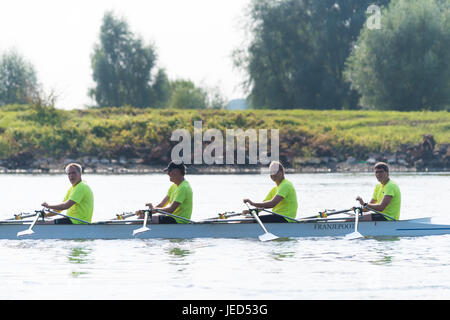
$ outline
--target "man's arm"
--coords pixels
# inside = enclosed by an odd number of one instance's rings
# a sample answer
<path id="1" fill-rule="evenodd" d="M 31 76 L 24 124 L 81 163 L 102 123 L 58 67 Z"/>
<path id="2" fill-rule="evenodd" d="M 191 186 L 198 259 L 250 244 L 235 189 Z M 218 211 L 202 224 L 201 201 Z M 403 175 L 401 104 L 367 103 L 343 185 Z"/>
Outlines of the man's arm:
<path id="1" fill-rule="evenodd" d="M 258 203 L 256 203 L 254 202 L 249 199 L 244 199 L 244 203 L 248 203 L 253 206 L 259 208 L 265 208 L 267 209 L 272 208 L 279 204 L 284 198 L 282 196 L 278 195 L 277 195 L 271 199 L 271 200 Z"/>
<path id="2" fill-rule="evenodd" d="M 51 205 L 47 204 L 47 202 L 40 204 L 48 209 L 59 211 L 67 210 L 68 209 L 72 207 L 76 202 L 73 202 L 75 201 L 69 199 L 69 200 L 66 201 L 62 203 L 54 205 Z M 47 216 L 54 216 L 55 214 L 48 213 Z"/>
<path id="3" fill-rule="evenodd" d="M 169 197 L 166 195 L 162 201 L 155 207 L 160 208 L 161 208 L 165 206 L 169 201 Z M 149 209 L 153 209 L 154 208 L 152 203 L 146 203 L 146 206 L 150 207 L 149 208 Z"/>
<path id="4" fill-rule="evenodd" d="M 381 203 L 379 204 L 375 204 L 375 203 L 371 201 L 366 207 L 369 208 L 379 211 L 383 211 L 389 205 L 393 198 L 393 196 L 385 195 L 383 198 Z"/>
<path id="5" fill-rule="evenodd" d="M 169 198 L 166 194 L 165 198 L 155 207 L 161 208 L 164 207 L 168 204 L 170 199 Z"/>
<path id="6" fill-rule="evenodd" d="M 172 213 L 179 207 L 180 203 L 176 201 L 175 201 L 168 207 L 157 206 L 155 209 L 158 209 L 168 213 Z"/>
<path id="7" fill-rule="evenodd" d="M 373 209 L 377 210 L 378 209 L 373 208 L 372 205 L 373 204 L 374 206 L 377 202 L 377 200 L 373 198 L 372 198 L 369 203 Z M 365 204 L 363 199 L 359 196 L 355 199 L 358 201 L 359 201 L 360 205 L 363 206 L 365 205 L 363 204 Z M 363 212 L 365 212 L 369 211 L 368 209 L 364 208 L 363 207 Z"/>

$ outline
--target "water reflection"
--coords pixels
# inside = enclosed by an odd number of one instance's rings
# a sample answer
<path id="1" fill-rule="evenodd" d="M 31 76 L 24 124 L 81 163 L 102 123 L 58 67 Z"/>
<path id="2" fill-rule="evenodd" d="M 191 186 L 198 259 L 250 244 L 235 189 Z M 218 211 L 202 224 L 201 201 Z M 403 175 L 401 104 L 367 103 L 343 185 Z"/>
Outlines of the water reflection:
<path id="1" fill-rule="evenodd" d="M 368 260 L 371 264 L 379 266 L 385 265 L 389 265 L 393 264 L 395 258 L 392 253 L 395 251 L 392 249 L 399 245 L 401 239 L 398 237 L 392 237 L 385 236 L 381 237 L 371 237 L 370 239 L 375 241 L 375 243 L 378 247 L 373 250 L 378 259 L 372 260 Z"/>
<path id="2" fill-rule="evenodd" d="M 168 261 L 169 264 L 178 267 L 176 272 L 182 272 L 186 270 L 186 268 L 189 264 L 188 258 L 196 251 L 192 251 L 192 240 L 176 239 L 171 239 L 168 244 L 164 251 L 167 253 Z"/>
<path id="3" fill-rule="evenodd" d="M 170 248 L 169 253 L 175 256 L 181 257 L 182 258 L 187 256 L 192 253 L 190 250 L 177 247 L 175 247 L 171 249 Z"/>
<path id="4" fill-rule="evenodd" d="M 270 252 L 270 254 L 271 258 L 277 261 L 282 261 L 288 259 L 294 258 L 296 256 L 296 252 L 295 250 L 300 240 L 296 238 L 292 238 L 284 237 L 272 241 L 271 243 L 274 247 L 274 250 Z"/>
<path id="5" fill-rule="evenodd" d="M 81 270 L 74 270 L 71 272 L 71 276 L 75 278 L 85 275 L 89 274 L 89 272 L 82 268 L 83 265 L 92 264 L 93 262 L 92 253 L 92 249 L 82 246 L 75 246 L 77 247 L 70 248 L 67 256 L 69 264 L 73 264 L 77 266 L 80 266 Z"/>
<path id="6" fill-rule="evenodd" d="M 393 242 L 402 240 L 399 238 L 401 237 L 384 236 L 379 236 L 375 237 L 368 237 L 368 238 L 376 240 L 380 242 Z"/>
<path id="7" fill-rule="evenodd" d="M 371 261 L 369 262 L 373 264 L 374 265 L 387 265 L 392 264 L 393 260 L 393 257 L 389 255 L 384 254 L 384 252 L 380 252 L 381 257 L 377 260 Z"/>
<path id="8" fill-rule="evenodd" d="M 295 252 L 272 252 L 272 258 L 277 261 L 282 261 L 287 259 L 294 258 L 295 256 Z"/>
<path id="9" fill-rule="evenodd" d="M 91 249 L 76 247 L 77 248 L 72 248 L 69 253 L 68 258 L 69 262 L 75 264 L 86 264 L 91 262 L 90 256 L 89 256 L 92 251 Z"/>

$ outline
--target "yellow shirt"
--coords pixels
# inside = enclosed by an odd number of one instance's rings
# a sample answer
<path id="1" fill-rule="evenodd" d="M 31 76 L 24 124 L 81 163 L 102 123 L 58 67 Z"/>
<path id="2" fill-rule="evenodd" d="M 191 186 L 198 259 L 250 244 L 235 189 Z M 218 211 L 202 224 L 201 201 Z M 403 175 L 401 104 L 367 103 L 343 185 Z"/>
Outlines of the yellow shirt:
<path id="1" fill-rule="evenodd" d="M 272 189 L 264 200 L 264 201 L 268 201 L 272 199 L 277 195 L 278 195 L 284 198 L 272 209 L 273 212 L 281 214 L 295 219 L 297 214 L 298 205 L 296 192 L 291 182 L 285 179 L 279 184 L 281 185 L 276 186 Z M 289 222 L 295 222 L 292 220 L 288 219 L 284 218 Z"/>
<path id="2" fill-rule="evenodd" d="M 174 201 L 180 204 L 177 209 L 173 213 L 173 214 L 187 219 L 191 219 L 192 212 L 193 206 L 193 193 L 189 183 L 185 180 L 178 185 L 174 184 L 169 188 L 167 195 L 169 198 L 169 204 L 172 204 Z M 179 223 L 189 223 L 186 221 L 181 219 L 173 218 Z"/>
<path id="3" fill-rule="evenodd" d="M 67 214 L 70 217 L 81 219 L 88 222 L 91 222 L 93 213 L 94 203 L 94 199 L 92 191 L 88 185 L 81 181 L 77 185 L 70 187 L 63 201 L 71 200 L 75 202 L 73 206 L 68 209 Z M 71 219 L 73 224 L 83 224 L 83 222 Z"/>
<path id="4" fill-rule="evenodd" d="M 392 196 L 392 199 L 388 206 L 381 212 L 397 220 L 399 219 L 400 215 L 401 199 L 401 195 L 400 190 L 397 184 L 390 179 L 385 185 L 380 184 L 376 185 L 372 198 L 376 200 L 379 205 L 385 196 Z"/>

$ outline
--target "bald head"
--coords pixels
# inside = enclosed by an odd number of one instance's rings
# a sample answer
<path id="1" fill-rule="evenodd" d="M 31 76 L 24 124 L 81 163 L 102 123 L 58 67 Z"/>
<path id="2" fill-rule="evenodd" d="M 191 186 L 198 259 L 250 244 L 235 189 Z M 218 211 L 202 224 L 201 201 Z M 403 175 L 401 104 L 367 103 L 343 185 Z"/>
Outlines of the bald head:
<path id="1" fill-rule="evenodd" d="M 270 163 L 269 170 L 270 175 L 274 175 L 280 172 L 284 173 L 284 168 L 280 162 L 276 161 L 273 161 Z"/>
<path id="2" fill-rule="evenodd" d="M 284 179 L 284 168 L 280 162 L 276 161 L 272 161 L 269 167 L 269 173 L 272 180 L 278 184 Z"/>

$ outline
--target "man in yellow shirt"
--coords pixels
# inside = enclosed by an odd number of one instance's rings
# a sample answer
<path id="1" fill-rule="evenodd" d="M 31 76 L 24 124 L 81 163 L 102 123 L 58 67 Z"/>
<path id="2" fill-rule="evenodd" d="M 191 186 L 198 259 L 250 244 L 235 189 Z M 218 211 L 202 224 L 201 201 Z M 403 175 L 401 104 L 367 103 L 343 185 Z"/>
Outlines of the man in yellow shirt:
<path id="1" fill-rule="evenodd" d="M 41 204 L 48 209 L 59 211 L 67 210 L 67 216 L 79 219 L 90 223 L 92 219 L 94 204 L 94 200 L 93 193 L 89 186 L 81 179 L 82 167 L 76 163 L 72 163 L 66 166 L 65 171 L 67 173 L 69 180 L 72 185 L 69 189 L 62 203 L 53 205 L 49 205 L 46 201 Z M 55 224 L 84 224 L 81 221 L 68 218 L 53 219 Z M 57 215 L 52 213 L 46 213 L 46 217 Z"/>
<path id="2" fill-rule="evenodd" d="M 257 208 L 272 209 L 273 212 L 295 219 L 297 214 L 298 205 L 296 192 L 291 182 L 285 179 L 285 170 L 281 163 L 276 161 L 272 161 L 269 168 L 270 178 L 277 184 L 271 190 L 264 200 L 263 202 L 258 203 L 254 202 L 249 199 L 243 199 L 244 203 L 248 203 Z M 261 215 L 259 219 L 263 222 L 292 222 L 294 221 L 274 214 L 268 215 Z M 248 210 L 243 210 L 244 214 L 248 213 Z"/>
<path id="3" fill-rule="evenodd" d="M 389 178 L 389 168 L 387 164 L 383 162 L 380 162 L 374 165 L 375 176 L 380 183 L 376 185 L 371 201 L 369 203 L 365 203 L 363 199 L 359 195 L 356 199 L 363 207 L 365 212 L 369 209 L 373 209 L 382 213 L 396 220 L 398 220 L 400 216 L 401 200 L 401 195 L 400 190 L 397 184 Z M 379 221 L 388 220 L 383 215 L 376 213 L 363 215 L 362 220 L 368 220 Z"/>
<path id="4" fill-rule="evenodd" d="M 190 220 L 191 218 L 193 206 L 193 193 L 190 185 L 186 179 L 185 181 L 186 168 L 184 164 L 177 164 L 171 161 L 168 166 L 164 170 L 169 176 L 171 182 L 173 182 L 166 195 L 162 201 L 154 208 L 151 202 L 146 204 L 151 210 L 156 209 Z M 152 223 L 163 223 L 167 224 L 184 223 L 188 223 L 188 221 L 161 214 L 152 214 Z M 141 213 L 139 217 L 143 217 Z"/>

